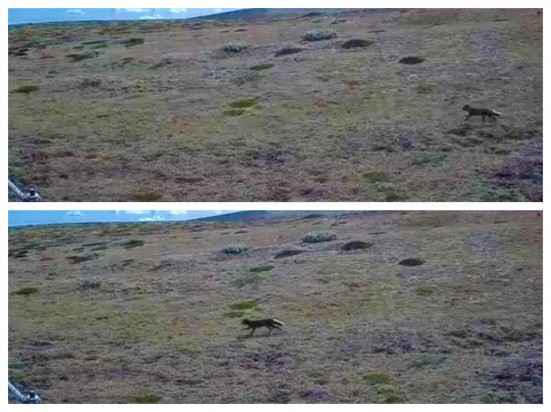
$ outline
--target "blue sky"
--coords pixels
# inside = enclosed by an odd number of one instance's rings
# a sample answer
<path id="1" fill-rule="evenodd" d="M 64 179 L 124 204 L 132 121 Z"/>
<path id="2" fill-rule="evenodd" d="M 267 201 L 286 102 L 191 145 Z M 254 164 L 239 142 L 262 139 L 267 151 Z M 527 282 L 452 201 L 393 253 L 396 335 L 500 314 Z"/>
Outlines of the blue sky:
<path id="1" fill-rule="evenodd" d="M 21 9 L 11 8 L 8 11 L 8 24 L 49 22 L 70 21 L 99 20 L 138 20 L 161 19 L 173 19 L 188 18 L 234 10 L 237 9 L 205 8 L 151 8 L 147 9 L 137 8 L 75 8 L 71 9 L 61 8 L 42 8 L 44 9 L 30 8 Z"/>
<path id="2" fill-rule="evenodd" d="M 166 210 L 162 211 L 156 210 L 135 210 L 113 211 L 96 210 L 46 211 L 12 211 L 8 211 L 8 223 L 10 227 L 26 225 L 34 225 L 58 223 L 76 223 L 99 222 L 150 222 L 173 221 L 181 221 L 236 212 L 234 211 L 206 211 Z"/>

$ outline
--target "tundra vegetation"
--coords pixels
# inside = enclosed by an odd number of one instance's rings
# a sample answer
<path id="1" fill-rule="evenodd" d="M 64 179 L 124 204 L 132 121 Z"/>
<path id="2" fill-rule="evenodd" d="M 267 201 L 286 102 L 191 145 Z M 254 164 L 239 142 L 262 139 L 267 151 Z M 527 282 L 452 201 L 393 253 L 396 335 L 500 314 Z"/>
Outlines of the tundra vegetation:
<path id="1" fill-rule="evenodd" d="M 532 403 L 542 403 L 542 219 L 537 212 L 500 212 L 328 212 L 307 216 L 298 212 L 273 212 L 253 223 L 242 221 L 186 223 L 100 224 L 29 227 L 9 230 L 8 324 L 9 379 L 40 392 L 49 403 Z M 269 338 L 264 329 L 247 339 L 240 320 L 271 317 L 285 321 L 284 331 L 274 331 Z M 329 242 L 303 243 L 305 234 L 334 232 L 337 236 Z M 232 254 L 240 248 L 227 245 L 247 245 L 246 253 Z M 76 399 L 71 388 L 79 388 Z"/>
<path id="2" fill-rule="evenodd" d="M 238 20 L 145 21 L 133 22 L 45 24 L 9 27 L 9 156 L 22 162 L 13 178 L 17 183 L 35 186 L 50 201 L 542 201 L 542 17 L 533 9 L 414 9 L 381 11 L 338 9 L 316 11 L 263 9 L 251 21 L 244 15 Z M 504 114 L 495 125 L 481 125 L 478 118 L 462 123 L 464 104 L 498 110 Z M 252 106 L 234 106 L 238 101 L 255 102 Z M 386 179 L 373 182 L 373 172 Z"/>

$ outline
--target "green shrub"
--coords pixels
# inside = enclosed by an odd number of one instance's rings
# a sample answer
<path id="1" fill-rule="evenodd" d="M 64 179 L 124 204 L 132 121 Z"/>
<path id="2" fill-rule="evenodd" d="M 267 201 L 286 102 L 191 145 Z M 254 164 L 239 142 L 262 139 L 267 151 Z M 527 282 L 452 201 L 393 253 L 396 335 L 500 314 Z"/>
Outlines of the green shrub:
<path id="1" fill-rule="evenodd" d="M 326 242 L 334 240 L 338 237 L 337 236 L 336 234 L 332 232 L 313 232 L 306 234 L 303 238 L 303 242 L 308 243 L 313 243 Z"/>
<path id="2" fill-rule="evenodd" d="M 139 404 L 156 404 L 160 402 L 161 401 L 161 397 L 157 395 L 150 394 L 146 394 L 144 395 L 138 395 L 133 398 L 133 402 Z"/>
<path id="3" fill-rule="evenodd" d="M 15 294 L 20 295 L 27 296 L 33 294 L 38 293 L 38 288 L 34 287 L 24 287 L 14 292 Z"/>
<path id="4" fill-rule="evenodd" d="M 302 37 L 302 40 L 310 42 L 314 41 L 327 40 L 337 37 L 337 33 L 335 31 L 326 29 L 322 29 L 318 30 L 311 30 L 304 33 Z"/>
<path id="5" fill-rule="evenodd" d="M 229 103 L 230 107 L 235 108 L 245 108 L 252 107 L 257 104 L 256 99 L 243 99 L 241 100 L 236 101 Z"/>
<path id="6" fill-rule="evenodd" d="M 366 382 L 373 385 L 385 384 L 389 384 L 391 381 L 390 377 L 388 375 L 381 373 L 367 373 L 362 376 L 362 379 Z"/>
<path id="7" fill-rule="evenodd" d="M 152 202 L 161 201 L 159 200 L 163 197 L 159 194 L 151 191 L 141 191 L 143 192 L 139 192 L 132 195 L 132 199 L 135 201 L 142 202 Z"/>
<path id="8" fill-rule="evenodd" d="M 243 253 L 247 251 L 248 249 L 249 248 L 243 245 L 228 245 L 230 246 L 225 246 L 222 250 L 223 253 L 227 255 L 238 255 Z"/>
<path id="9" fill-rule="evenodd" d="M 387 182 L 389 179 L 388 175 L 384 172 L 374 170 L 370 170 L 363 173 L 362 175 L 367 181 L 372 182 Z"/>
<path id="10" fill-rule="evenodd" d="M 257 300 L 253 300 L 251 301 L 243 301 L 239 302 L 229 305 L 229 308 L 235 311 L 243 311 L 255 308 L 257 306 L 258 302 Z"/>
<path id="11" fill-rule="evenodd" d="M 263 63 L 265 64 L 254 65 L 256 66 L 252 66 L 248 69 L 256 71 L 265 70 L 275 67 L 274 66 L 274 64 L 272 63 Z"/>
<path id="12" fill-rule="evenodd" d="M 266 266 L 261 266 L 255 267 L 250 269 L 250 272 L 260 273 L 261 272 L 270 271 L 275 268 L 274 267 L 273 265 L 264 265 Z"/>
<path id="13" fill-rule="evenodd" d="M 39 86 L 33 85 L 25 85 L 27 86 L 22 86 L 14 90 L 13 91 L 17 93 L 24 93 L 26 94 L 39 90 Z"/>
<path id="14" fill-rule="evenodd" d="M 416 90 L 418 94 L 426 95 L 431 94 L 435 91 L 435 87 L 433 84 L 424 82 L 423 83 L 419 83 L 416 87 Z"/>
<path id="15" fill-rule="evenodd" d="M 415 291 L 417 295 L 425 297 L 430 296 L 435 292 L 435 287 L 431 285 L 423 285 L 425 286 L 420 286 L 415 289 Z"/>

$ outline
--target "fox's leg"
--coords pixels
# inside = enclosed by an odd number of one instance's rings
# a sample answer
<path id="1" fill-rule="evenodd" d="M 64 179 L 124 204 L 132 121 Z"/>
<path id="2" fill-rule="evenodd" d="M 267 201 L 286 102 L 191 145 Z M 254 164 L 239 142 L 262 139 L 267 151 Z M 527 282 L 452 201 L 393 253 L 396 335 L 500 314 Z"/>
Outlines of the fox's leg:
<path id="1" fill-rule="evenodd" d="M 482 115 L 482 124 L 484 124 L 485 123 L 486 115 Z"/>
<path id="2" fill-rule="evenodd" d="M 252 337 L 254 332 L 255 332 L 256 329 L 254 328 L 250 328 L 252 329 L 250 334 L 249 337 Z"/>
<path id="3" fill-rule="evenodd" d="M 270 326 L 268 327 L 269 331 L 268 336 L 270 336 L 272 332 L 273 328 L 274 327 Z"/>
<path id="4" fill-rule="evenodd" d="M 463 122 L 464 121 L 468 120 L 471 116 L 472 115 L 468 114 L 463 118 Z"/>

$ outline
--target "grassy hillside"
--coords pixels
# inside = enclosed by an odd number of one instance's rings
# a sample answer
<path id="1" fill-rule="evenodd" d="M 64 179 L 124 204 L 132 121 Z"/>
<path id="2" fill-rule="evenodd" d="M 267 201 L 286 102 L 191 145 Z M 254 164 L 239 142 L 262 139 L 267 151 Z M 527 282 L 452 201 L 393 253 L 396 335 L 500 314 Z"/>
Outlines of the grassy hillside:
<path id="1" fill-rule="evenodd" d="M 268 11 L 253 21 L 214 20 L 17 26 L 9 29 L 9 174 L 13 179 L 38 187 L 48 201 L 530 201 L 542 200 L 542 17 L 534 10 L 424 10 L 369 11 L 345 11 L 319 15 L 315 12 L 276 18 Z M 463 104 L 493 108 L 505 114 L 496 125 L 482 125 L 479 117 L 463 123 Z M 325 30 L 329 40 L 303 41 L 304 33 Z M 420 64 L 402 64 L 404 57 L 419 57 Z"/>
<path id="2" fill-rule="evenodd" d="M 537 212 L 391 212 L 378 215 L 345 214 L 281 222 L 97 225 L 33 228 L 9 232 L 9 375 L 12 380 L 39 391 L 47 403 L 132 403 L 427 403 L 542 403 L 542 219 Z M 249 339 L 239 322 L 244 318 L 276 317 L 286 323 L 285 330 L 268 336 L 262 329 Z M 304 243 L 305 235 L 312 233 L 332 233 L 337 236 L 328 242 Z M 234 255 L 231 245 L 249 248 Z"/>

